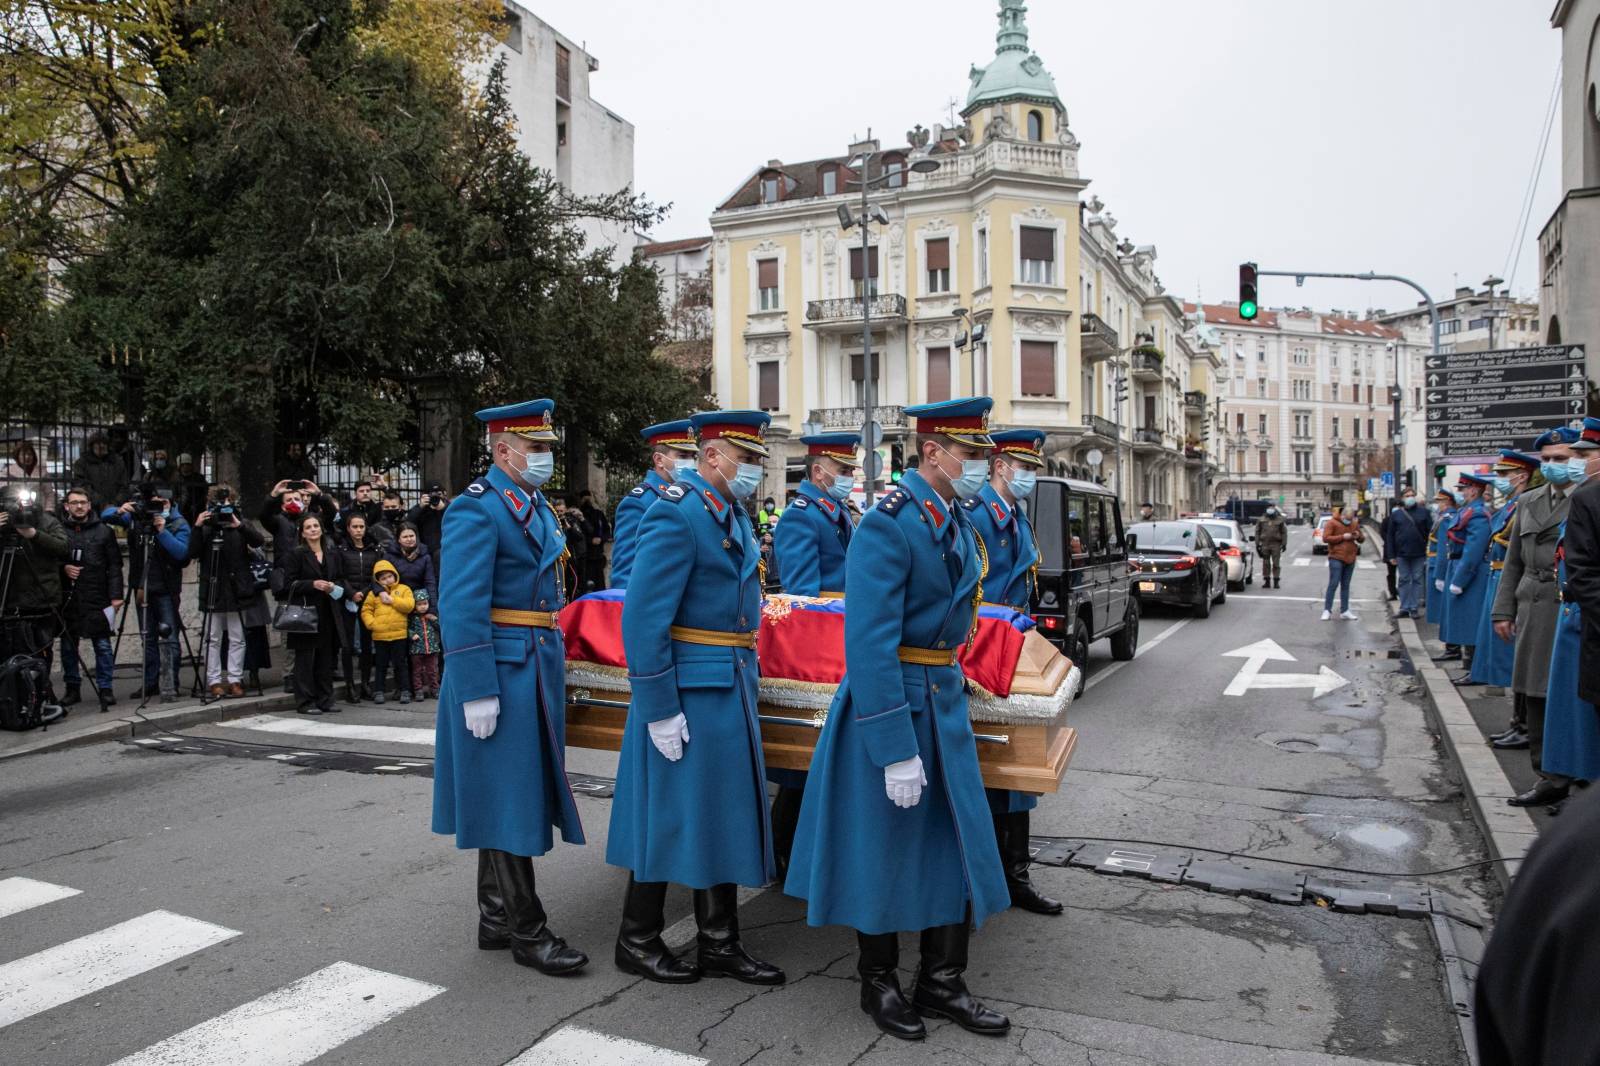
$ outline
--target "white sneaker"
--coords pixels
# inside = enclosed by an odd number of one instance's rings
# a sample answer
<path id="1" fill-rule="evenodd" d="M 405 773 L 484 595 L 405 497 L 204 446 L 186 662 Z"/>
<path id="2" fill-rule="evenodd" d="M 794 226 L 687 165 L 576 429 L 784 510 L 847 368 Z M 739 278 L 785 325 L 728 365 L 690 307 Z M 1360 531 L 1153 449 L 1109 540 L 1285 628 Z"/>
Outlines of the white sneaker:
<path id="1" fill-rule="evenodd" d="M 1321 614 L 1321 620 L 1325 621 L 1330 620 L 1332 616 L 1330 610 L 1324 610 Z"/>
<path id="2" fill-rule="evenodd" d="M 1347 610 L 1342 613 L 1340 617 L 1346 620 L 1358 620 L 1357 614 L 1352 611 Z"/>

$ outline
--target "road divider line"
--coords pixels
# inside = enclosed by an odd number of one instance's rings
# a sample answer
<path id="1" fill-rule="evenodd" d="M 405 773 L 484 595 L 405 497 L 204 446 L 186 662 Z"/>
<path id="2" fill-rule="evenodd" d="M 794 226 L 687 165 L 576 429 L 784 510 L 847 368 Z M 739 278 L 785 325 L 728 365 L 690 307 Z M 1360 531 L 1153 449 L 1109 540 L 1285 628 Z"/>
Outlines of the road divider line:
<path id="1" fill-rule="evenodd" d="M 0 918 L 81 894 L 81 890 L 23 877 L 0 878 Z"/>
<path id="2" fill-rule="evenodd" d="M 224 1062 L 232 1066 L 302 1066 L 446 990 L 440 986 L 340 961 L 148 1047 L 112 1066 L 204 1066 Z"/>
<path id="3" fill-rule="evenodd" d="M 160 909 L 0 966 L 0 1028 L 106 988 L 241 934 L 236 931 Z"/>
<path id="4" fill-rule="evenodd" d="M 581 1063 L 585 1066 L 705 1066 L 707 1059 L 677 1052 L 575 1026 L 568 1026 L 560 1029 L 509 1062 L 505 1066 L 570 1066 Z"/>
<path id="5" fill-rule="evenodd" d="M 1293 565 L 1297 567 L 1309 567 L 1313 560 L 1309 557 L 1298 557 L 1293 560 Z"/>
<path id="6" fill-rule="evenodd" d="M 353 740 L 432 747 L 435 742 L 435 729 L 422 728 L 347 724 L 339 724 L 270 715 L 259 715 L 220 723 L 220 727 L 226 729 L 240 729 L 315 738 Z"/>
<path id="7" fill-rule="evenodd" d="M 1149 641 L 1142 643 L 1135 651 L 1134 660 L 1157 646 L 1173 634 L 1195 619 L 1181 619 L 1162 631 Z M 1085 691 L 1116 673 L 1128 664 L 1130 660 L 1115 662 L 1092 675 L 1085 684 Z"/>

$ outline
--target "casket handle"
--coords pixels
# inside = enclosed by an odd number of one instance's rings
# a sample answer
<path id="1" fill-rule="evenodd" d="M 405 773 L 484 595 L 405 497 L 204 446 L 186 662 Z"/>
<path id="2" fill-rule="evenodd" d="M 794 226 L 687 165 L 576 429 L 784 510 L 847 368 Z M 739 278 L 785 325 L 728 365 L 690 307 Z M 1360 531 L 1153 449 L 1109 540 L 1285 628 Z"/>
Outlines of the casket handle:
<path id="1" fill-rule="evenodd" d="M 1009 745 L 1010 741 L 1009 735 L 995 734 L 985 734 L 975 733 L 974 738 L 976 741 L 1003 745 Z"/>

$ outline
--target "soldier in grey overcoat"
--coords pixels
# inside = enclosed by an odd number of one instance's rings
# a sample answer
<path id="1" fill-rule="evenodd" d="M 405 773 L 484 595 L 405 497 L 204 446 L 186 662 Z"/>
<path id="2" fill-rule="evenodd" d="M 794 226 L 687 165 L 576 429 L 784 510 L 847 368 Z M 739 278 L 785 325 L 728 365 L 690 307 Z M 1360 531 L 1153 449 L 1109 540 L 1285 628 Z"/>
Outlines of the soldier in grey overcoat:
<path id="1" fill-rule="evenodd" d="M 1544 433 L 1536 442 L 1548 483 L 1524 494 L 1508 531 L 1510 542 L 1502 578 L 1491 612 L 1497 636 L 1515 642 L 1512 686 L 1518 719 L 1525 724 L 1532 766 L 1541 779 L 1533 788 L 1507 801 L 1515 807 L 1550 804 L 1566 797 L 1571 781 L 1563 775 L 1547 774 L 1541 769 L 1548 670 L 1555 638 L 1560 605 L 1555 580 L 1555 554 L 1561 525 L 1567 516 L 1572 485 L 1550 478 L 1558 466 L 1564 470 L 1577 431 L 1565 427 Z"/>

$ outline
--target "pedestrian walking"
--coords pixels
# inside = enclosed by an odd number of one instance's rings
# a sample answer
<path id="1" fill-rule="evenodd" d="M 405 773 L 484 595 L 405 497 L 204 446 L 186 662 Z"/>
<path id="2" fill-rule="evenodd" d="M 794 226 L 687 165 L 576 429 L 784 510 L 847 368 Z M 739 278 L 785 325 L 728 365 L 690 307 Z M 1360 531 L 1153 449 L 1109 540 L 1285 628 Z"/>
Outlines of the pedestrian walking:
<path id="1" fill-rule="evenodd" d="M 1402 493 L 1401 506 L 1391 511 L 1387 517 L 1382 532 L 1385 554 L 1396 570 L 1396 582 L 1399 601 L 1398 617 L 1416 618 L 1421 608 L 1424 581 L 1432 534 L 1432 515 L 1419 505 L 1415 489 L 1407 488 Z"/>
<path id="2" fill-rule="evenodd" d="M 641 436 L 650 448 L 650 467 L 642 482 L 629 491 L 618 503 L 615 514 L 611 563 L 611 588 L 626 590 L 636 557 L 638 527 L 646 512 L 665 495 L 665 491 L 681 472 L 695 469 L 697 446 L 690 421 L 685 419 L 652 425 L 641 432 Z"/>
<path id="3" fill-rule="evenodd" d="M 1321 620 L 1329 620 L 1332 616 L 1335 592 L 1338 591 L 1340 617 L 1347 620 L 1357 620 L 1357 615 L 1349 609 L 1349 591 L 1361 544 L 1365 538 L 1359 523 L 1354 517 L 1346 517 L 1342 505 L 1334 504 L 1323 528 L 1323 540 L 1328 546 L 1328 581 Z"/>
<path id="4" fill-rule="evenodd" d="M 342 631 L 336 612 L 347 591 L 341 555 L 317 514 L 304 514 L 299 523 L 297 542 L 281 568 L 281 602 L 315 609 L 316 626 L 312 632 L 288 632 L 286 642 L 294 654 L 293 677 L 298 713 L 310 715 L 338 712 L 333 693 L 333 663 L 342 645 Z"/>
<path id="5" fill-rule="evenodd" d="M 1492 484 L 1492 477 L 1464 472 L 1457 482 L 1464 501 L 1445 538 L 1449 554 L 1449 566 L 1442 583 L 1436 582 L 1436 592 L 1447 597 L 1439 629 L 1441 641 L 1460 648 L 1463 672 L 1450 678 L 1457 684 L 1469 679 L 1485 589 L 1488 583 L 1492 517 L 1486 496 Z"/>
<path id="6" fill-rule="evenodd" d="M 1263 588 L 1281 588 L 1281 560 L 1288 543 L 1288 528 L 1285 520 L 1276 506 L 1268 506 L 1264 515 L 1256 524 L 1255 543 L 1263 565 Z"/>

